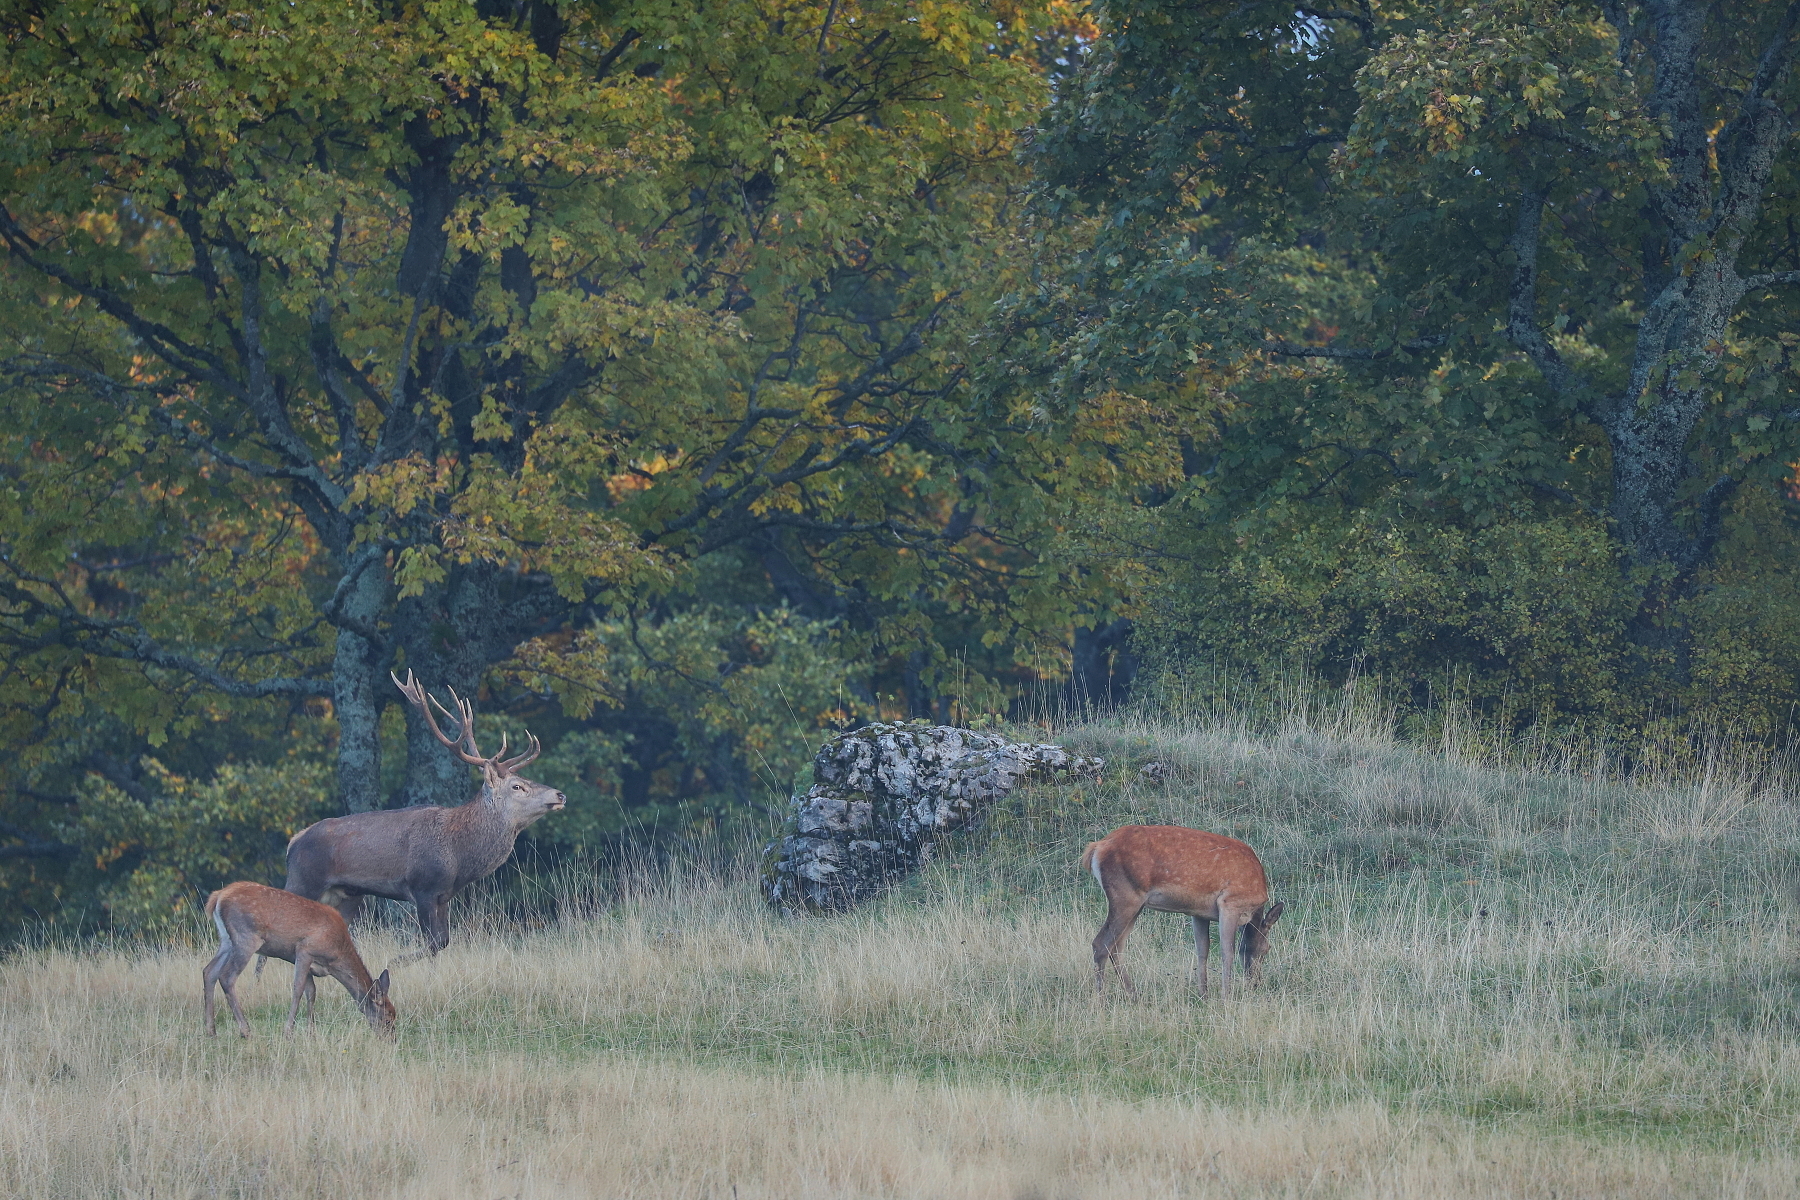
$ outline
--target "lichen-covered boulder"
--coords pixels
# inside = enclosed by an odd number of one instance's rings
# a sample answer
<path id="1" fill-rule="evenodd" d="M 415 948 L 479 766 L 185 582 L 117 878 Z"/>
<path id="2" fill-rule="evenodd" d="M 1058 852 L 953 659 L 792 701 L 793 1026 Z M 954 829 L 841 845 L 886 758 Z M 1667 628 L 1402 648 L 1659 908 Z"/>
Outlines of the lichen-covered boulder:
<path id="1" fill-rule="evenodd" d="M 766 848 L 763 889 L 770 903 L 791 913 L 843 910 L 873 895 L 928 861 L 937 838 L 967 826 L 1026 779 L 1099 774 L 1105 760 L 1076 756 L 1055 745 L 1021 743 L 956 727 L 878 723 L 833 738 L 814 759 L 814 787 L 794 801 L 794 814 L 783 836 Z"/>

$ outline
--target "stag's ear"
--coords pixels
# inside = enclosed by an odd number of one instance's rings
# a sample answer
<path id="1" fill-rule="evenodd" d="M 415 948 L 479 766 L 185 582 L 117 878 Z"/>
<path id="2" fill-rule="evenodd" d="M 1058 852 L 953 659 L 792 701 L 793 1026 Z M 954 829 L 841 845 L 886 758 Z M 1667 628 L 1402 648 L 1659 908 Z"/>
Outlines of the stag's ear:
<path id="1" fill-rule="evenodd" d="M 482 764 L 482 768 L 485 782 L 489 787 L 497 787 L 506 776 L 496 764 L 495 760 L 489 759 Z"/>
<path id="2" fill-rule="evenodd" d="M 384 970 L 375 982 L 374 989 L 375 993 L 384 997 L 388 994 L 390 983 L 390 974 L 388 969 L 384 968 Z"/>
<path id="3" fill-rule="evenodd" d="M 1259 922 L 1260 927 L 1266 930 L 1274 924 L 1282 914 L 1285 908 L 1285 901 L 1276 901 L 1266 912 Z"/>

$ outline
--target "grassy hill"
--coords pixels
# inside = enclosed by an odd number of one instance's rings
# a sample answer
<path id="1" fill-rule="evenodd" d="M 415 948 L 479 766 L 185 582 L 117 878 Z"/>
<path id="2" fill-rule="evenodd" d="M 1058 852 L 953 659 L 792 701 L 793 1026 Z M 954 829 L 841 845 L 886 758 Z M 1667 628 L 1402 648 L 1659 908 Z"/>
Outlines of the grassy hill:
<path id="1" fill-rule="evenodd" d="M 242 981 L 256 1037 L 200 1037 L 198 976 L 211 947 L 31 949 L 0 964 L 0 1194 L 42 1196 L 750 1197 L 1789 1196 L 1800 1188 L 1800 971 L 1795 958 L 1800 809 L 1775 773 L 1716 761 L 1686 780 L 1621 782 L 1600 763 L 1558 760 L 1529 771 L 1405 747 L 1355 711 L 1294 712 L 1259 729 L 1221 718 L 1178 727 L 1116 720 L 1058 731 L 1065 745 L 1113 760 L 1103 782 L 1030 791 L 892 895 L 845 918 L 784 921 L 759 904 L 747 868 L 692 868 L 562 882 L 558 917 L 533 928 L 472 909 L 443 957 L 396 968 L 399 1045 L 380 1044 L 327 980 L 317 1029 L 282 1040 L 288 971 Z M 1075 863 L 1083 843 L 1126 821 L 1181 823 L 1231 833 L 1258 847 L 1289 913 L 1277 927 L 1265 987 L 1221 1002 L 1194 998 L 1187 920 L 1146 913 L 1126 952 L 1143 997 L 1095 999 L 1088 947 L 1105 903 Z M 407 946 L 399 924 L 363 936 L 375 967 Z"/>

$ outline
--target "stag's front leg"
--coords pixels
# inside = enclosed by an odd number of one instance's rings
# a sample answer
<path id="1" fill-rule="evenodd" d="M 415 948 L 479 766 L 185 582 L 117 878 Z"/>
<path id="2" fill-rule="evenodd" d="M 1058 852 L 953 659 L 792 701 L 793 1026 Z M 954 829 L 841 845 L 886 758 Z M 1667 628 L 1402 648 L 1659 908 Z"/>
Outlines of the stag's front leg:
<path id="1" fill-rule="evenodd" d="M 1196 980 L 1199 993 L 1202 998 L 1206 997 L 1209 989 L 1208 970 L 1208 962 L 1211 932 L 1209 919 L 1193 915 L 1192 919 L 1195 936 L 1197 959 Z"/>
<path id="2" fill-rule="evenodd" d="M 449 941 L 448 915 L 451 899 L 451 895 L 445 894 L 441 896 L 421 897 L 417 902 L 420 925 L 426 939 L 429 954 L 434 955 L 443 949 Z"/>

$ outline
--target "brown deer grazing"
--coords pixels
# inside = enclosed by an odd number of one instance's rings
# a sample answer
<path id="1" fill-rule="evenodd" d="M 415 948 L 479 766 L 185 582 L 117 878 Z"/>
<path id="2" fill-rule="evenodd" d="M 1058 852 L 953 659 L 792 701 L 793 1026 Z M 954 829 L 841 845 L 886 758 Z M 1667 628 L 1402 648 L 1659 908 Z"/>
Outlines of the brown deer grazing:
<path id="1" fill-rule="evenodd" d="M 254 954 L 291 961 L 295 967 L 293 998 L 285 1028 L 291 1034 L 304 996 L 308 1022 L 312 1022 L 315 994 L 314 977 L 328 975 L 340 980 L 377 1033 L 392 1037 L 396 1012 L 387 995 L 391 977 L 385 969 L 378 979 L 372 979 L 351 938 L 343 917 L 334 908 L 274 888 L 241 880 L 209 895 L 204 908 L 216 925 L 221 939 L 220 949 L 204 970 L 204 1011 L 207 1036 L 216 1036 L 214 985 L 222 987 L 241 1036 L 248 1037 L 250 1031 L 235 992 L 235 981 Z"/>
<path id="2" fill-rule="evenodd" d="M 495 871 L 511 856 L 518 833 L 542 817 L 565 806 L 564 793 L 513 773 L 536 758 L 541 748 L 534 736 L 526 753 L 506 761 L 504 736 L 498 755 L 482 756 L 475 743 L 473 705 L 450 692 L 459 709 L 456 717 L 423 690 L 410 673 L 405 682 L 393 677 L 400 690 L 421 713 L 434 736 L 467 763 L 482 768 L 483 786 L 473 801 L 457 807 L 425 806 L 365 812 L 319 821 L 296 834 L 288 846 L 286 890 L 333 906 L 349 921 L 359 912 L 363 896 L 374 895 L 414 904 L 431 954 L 439 952 L 449 941 L 448 909 L 455 892 Z M 432 705 L 460 724 L 455 737 L 445 737 L 431 711 Z"/>
<path id="3" fill-rule="evenodd" d="M 1104 992 L 1105 970 L 1110 963 L 1132 995 L 1137 993 L 1119 957 L 1123 942 L 1143 909 L 1190 914 L 1194 925 L 1198 963 L 1196 978 L 1202 997 L 1206 994 L 1211 921 L 1219 921 L 1224 992 L 1231 987 L 1234 948 L 1253 983 L 1268 948 L 1268 931 L 1284 911 L 1283 901 L 1267 907 L 1268 891 L 1265 870 L 1251 847 L 1236 839 L 1176 826 L 1127 825 L 1086 847 L 1081 862 L 1100 884 L 1108 900 L 1108 917 L 1093 942 L 1097 990 Z"/>

